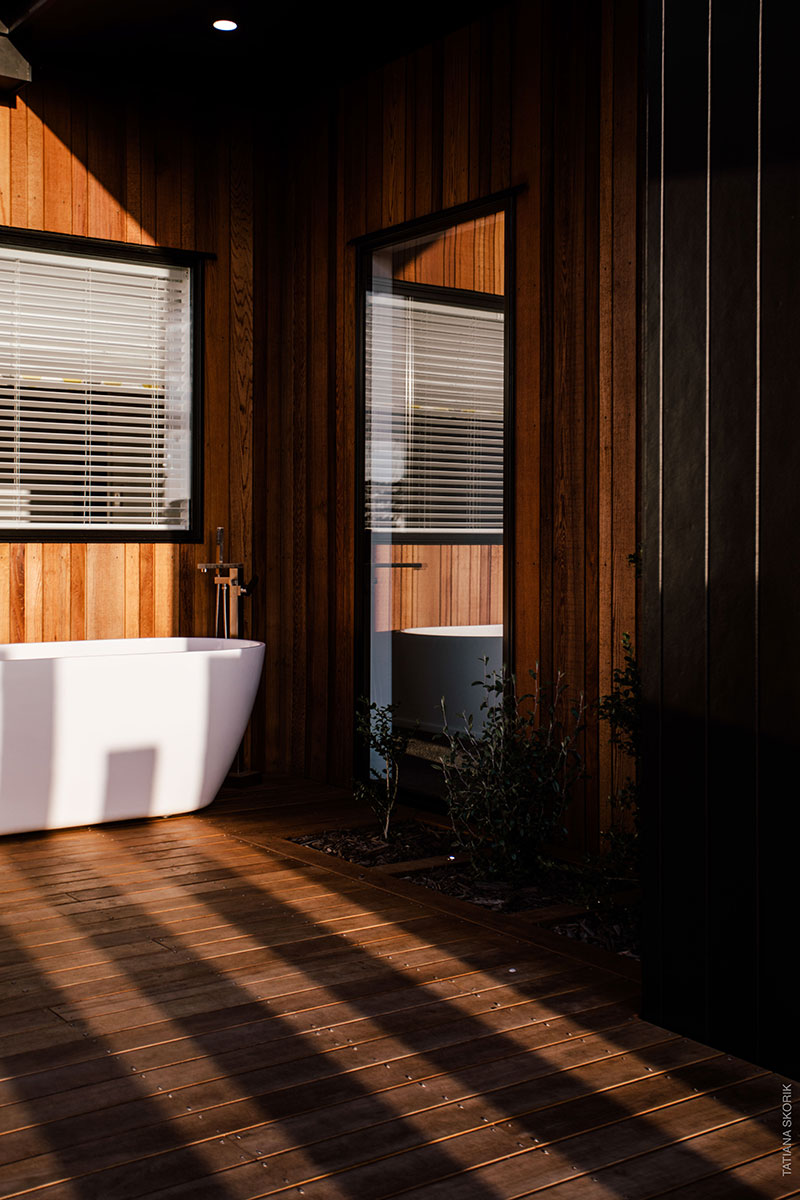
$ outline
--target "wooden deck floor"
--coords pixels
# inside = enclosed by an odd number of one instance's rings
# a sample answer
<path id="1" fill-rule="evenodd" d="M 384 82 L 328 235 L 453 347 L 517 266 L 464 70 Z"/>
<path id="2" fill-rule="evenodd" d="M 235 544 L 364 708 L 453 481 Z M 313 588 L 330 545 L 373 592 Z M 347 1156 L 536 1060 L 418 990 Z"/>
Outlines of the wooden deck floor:
<path id="1" fill-rule="evenodd" d="M 275 783 L 244 799 L 224 800 L 200 815 L 0 840 L 0 1195 L 77 1200 L 240 1200 L 280 1194 L 318 1200 L 368 1200 L 398 1195 L 423 1200 L 502 1200 L 542 1193 L 557 1200 L 685 1196 L 700 1200 L 793 1195 L 792 1179 L 780 1176 L 780 1077 L 639 1020 L 636 981 L 572 957 L 569 943 L 529 940 L 525 924 L 460 916 L 459 904 L 430 905 L 429 894 L 389 877 L 376 883 L 357 868 L 334 869 L 316 853 L 286 844 L 279 835 L 326 825 L 347 807 L 334 793 L 295 783 Z"/>

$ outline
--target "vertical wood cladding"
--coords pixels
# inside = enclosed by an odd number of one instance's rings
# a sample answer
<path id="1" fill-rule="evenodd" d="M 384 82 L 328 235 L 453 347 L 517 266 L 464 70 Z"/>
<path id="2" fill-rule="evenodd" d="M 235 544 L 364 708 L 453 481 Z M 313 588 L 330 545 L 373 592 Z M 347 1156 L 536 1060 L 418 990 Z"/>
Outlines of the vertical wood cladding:
<path id="1" fill-rule="evenodd" d="M 426 285 L 504 295 L 504 224 L 503 213 L 460 223 L 419 247 L 412 246 L 394 253 L 392 274 L 394 278 Z"/>
<path id="2" fill-rule="evenodd" d="M 797 265 L 800 249 L 800 127 L 793 92 L 792 50 L 798 34 L 798 15 L 773 0 L 739 0 L 726 6 L 669 1 L 648 8 L 650 68 L 646 253 L 643 656 L 647 707 L 646 839 L 651 885 L 647 916 L 645 1002 L 651 1019 L 792 1075 L 800 1070 L 785 983 L 769 946 L 779 927 L 793 849 L 783 825 L 798 753 L 797 682 L 800 660 L 795 618 L 800 571 L 792 548 L 800 519 L 796 471 L 798 368 L 795 331 L 800 307 Z"/>
<path id="3" fill-rule="evenodd" d="M 422 571 L 379 571 L 374 591 L 375 617 L 374 630 L 379 631 L 433 626 L 503 624 L 503 546 L 491 544 L 468 544 L 420 545 L 396 544 L 391 547 L 375 547 L 381 561 L 400 563 L 424 562 Z M 400 581 L 392 577 L 400 574 Z"/>
<path id="4" fill-rule="evenodd" d="M 212 629 L 211 587 L 195 566 L 210 557 L 215 526 L 225 525 L 229 556 L 252 564 L 253 148 L 248 113 L 239 111 L 234 122 L 218 100 L 201 107 L 175 97 L 135 97 L 92 92 L 54 81 L 26 88 L 12 108 L 0 108 L 0 223 L 22 228 L 212 252 L 205 269 L 205 424 L 204 519 L 207 545 L 135 544 L 13 544 L 0 547 L 0 639 L 16 641 L 208 634 Z"/>
<path id="5" fill-rule="evenodd" d="M 513 571 L 516 668 L 521 677 L 539 661 L 544 678 L 559 668 L 591 698 L 610 690 L 613 667 L 621 665 L 621 634 L 636 632 L 635 579 L 626 557 L 636 549 L 636 181 L 637 5 L 631 0 L 558 3 L 512 4 L 341 89 L 292 117 L 282 145 L 269 150 L 262 187 L 265 218 L 258 270 L 271 275 L 257 327 L 264 342 L 265 445 L 258 446 L 255 545 L 264 588 L 268 671 L 277 687 L 260 726 L 267 765 L 346 783 L 351 774 L 355 595 L 356 255 L 351 239 L 519 184 L 513 237 L 515 331 L 514 536 L 505 553 Z M 616 770 L 610 749 L 592 728 L 586 736 L 591 784 L 572 815 L 575 846 L 595 845 Z"/>

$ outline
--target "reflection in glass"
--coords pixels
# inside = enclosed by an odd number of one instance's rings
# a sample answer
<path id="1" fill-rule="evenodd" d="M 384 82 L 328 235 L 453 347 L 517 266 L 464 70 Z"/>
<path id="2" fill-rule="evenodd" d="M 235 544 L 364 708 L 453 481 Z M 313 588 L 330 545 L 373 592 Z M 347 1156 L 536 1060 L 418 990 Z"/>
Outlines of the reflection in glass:
<path id="1" fill-rule="evenodd" d="M 470 685 L 483 675 L 485 657 L 491 672 L 502 662 L 504 441 L 505 386 L 504 215 L 500 212 L 374 252 L 371 257 L 365 302 L 365 448 L 364 532 L 370 567 L 370 699 L 381 705 L 396 704 L 395 721 L 416 728 L 410 756 L 430 760 L 425 744 L 442 726 L 441 699 L 444 695 L 451 725 L 459 712 L 470 712 L 479 726 L 481 691 Z"/>

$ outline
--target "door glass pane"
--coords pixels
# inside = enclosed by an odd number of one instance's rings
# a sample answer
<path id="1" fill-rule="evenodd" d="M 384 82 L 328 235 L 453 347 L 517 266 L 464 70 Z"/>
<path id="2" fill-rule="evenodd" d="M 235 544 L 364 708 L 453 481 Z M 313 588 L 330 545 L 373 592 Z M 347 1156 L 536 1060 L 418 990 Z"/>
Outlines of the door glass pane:
<path id="1" fill-rule="evenodd" d="M 490 672 L 501 668 L 503 637 L 503 534 L 505 373 L 504 218 L 499 213 L 453 226 L 434 235 L 401 242 L 371 255 L 366 298 L 365 358 L 364 537 L 369 566 L 369 698 L 380 705 L 395 705 L 395 722 L 416 729 L 404 778 L 407 785 L 418 775 L 425 789 L 432 784 L 421 764 L 430 761 L 431 740 L 442 728 L 441 697 L 445 699 L 449 724 L 459 724 L 458 713 L 469 712 L 480 727 L 482 690 L 471 685 L 484 674 L 484 657 Z"/>

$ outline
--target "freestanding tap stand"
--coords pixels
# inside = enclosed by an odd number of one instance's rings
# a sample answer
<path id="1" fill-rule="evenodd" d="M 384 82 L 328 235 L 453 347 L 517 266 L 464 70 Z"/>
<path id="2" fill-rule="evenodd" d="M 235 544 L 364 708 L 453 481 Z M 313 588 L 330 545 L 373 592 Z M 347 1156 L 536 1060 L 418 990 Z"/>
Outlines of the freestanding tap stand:
<path id="1" fill-rule="evenodd" d="M 198 569 L 205 574 L 213 570 L 216 594 L 215 609 L 215 637 L 230 638 L 239 638 L 239 608 L 240 596 L 248 594 L 247 587 L 240 582 L 244 564 L 224 561 L 224 527 L 218 527 L 216 533 L 217 548 L 218 554 L 216 562 L 199 564 Z"/>
<path id="2" fill-rule="evenodd" d="M 215 598 L 215 637 L 235 639 L 239 637 L 240 598 L 249 594 L 248 586 L 241 582 L 244 564 L 224 561 L 224 527 L 216 527 L 217 562 L 198 564 L 198 569 L 204 573 L 214 572 Z M 251 769 L 241 769 L 241 746 L 237 752 L 234 769 L 227 775 L 226 784 L 233 786 L 251 786 L 261 781 L 260 773 Z"/>

